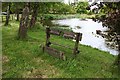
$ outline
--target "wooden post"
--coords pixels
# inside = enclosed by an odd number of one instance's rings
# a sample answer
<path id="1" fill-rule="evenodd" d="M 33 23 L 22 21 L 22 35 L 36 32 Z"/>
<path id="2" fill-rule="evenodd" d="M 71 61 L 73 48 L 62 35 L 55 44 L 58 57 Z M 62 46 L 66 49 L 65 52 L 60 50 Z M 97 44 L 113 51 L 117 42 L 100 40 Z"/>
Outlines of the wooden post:
<path id="1" fill-rule="evenodd" d="M 46 46 L 49 47 L 50 43 L 50 28 L 48 26 L 46 29 Z"/>
<path id="2" fill-rule="evenodd" d="M 14 15 L 12 15 L 12 20 L 14 20 L 14 16 L 13 18 Z"/>
<path id="3" fill-rule="evenodd" d="M 80 38 L 80 33 L 76 33 L 76 39 L 75 37 L 76 40 L 74 49 L 73 53 L 75 56 L 78 52 L 78 46 Z"/>
<path id="4" fill-rule="evenodd" d="M 8 4 L 7 8 L 7 12 L 5 25 L 6 27 L 9 23 L 10 15 L 10 4 Z"/>
<path id="5" fill-rule="evenodd" d="M 2 19 L 2 23 L 3 21 L 3 15 L 1 15 Z"/>

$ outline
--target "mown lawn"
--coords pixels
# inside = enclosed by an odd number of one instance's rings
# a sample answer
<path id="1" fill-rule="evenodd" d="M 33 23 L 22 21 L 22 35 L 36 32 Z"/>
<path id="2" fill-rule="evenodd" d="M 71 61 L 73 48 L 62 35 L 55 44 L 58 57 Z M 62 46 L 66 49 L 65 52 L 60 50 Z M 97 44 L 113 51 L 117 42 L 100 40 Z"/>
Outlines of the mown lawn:
<path id="1" fill-rule="evenodd" d="M 3 70 L 2 74 L 3 78 L 116 78 L 118 77 L 117 72 L 116 66 L 113 65 L 114 62 L 116 58 L 117 57 L 112 55 L 107 52 L 101 51 L 97 49 L 92 48 L 88 46 L 82 45 L 81 44 L 79 45 L 80 53 L 74 58 L 73 59 L 72 50 L 64 48 L 65 47 L 51 46 L 59 50 L 64 51 L 66 56 L 67 56 L 67 60 L 63 61 L 59 59 L 53 57 L 47 54 L 42 52 L 42 48 L 40 46 L 45 44 L 45 28 L 43 27 L 38 23 L 34 27 L 32 30 L 28 30 L 28 35 L 27 39 L 23 40 L 18 40 L 17 37 L 18 30 L 19 26 L 19 22 L 13 21 L 11 21 L 9 26 L 2 26 L 2 54 L 3 62 L 2 66 Z M 51 41 L 59 43 L 65 45 L 69 45 L 70 47 L 74 47 L 74 42 L 71 40 L 65 39 L 61 37 L 56 36 L 52 36 Z"/>

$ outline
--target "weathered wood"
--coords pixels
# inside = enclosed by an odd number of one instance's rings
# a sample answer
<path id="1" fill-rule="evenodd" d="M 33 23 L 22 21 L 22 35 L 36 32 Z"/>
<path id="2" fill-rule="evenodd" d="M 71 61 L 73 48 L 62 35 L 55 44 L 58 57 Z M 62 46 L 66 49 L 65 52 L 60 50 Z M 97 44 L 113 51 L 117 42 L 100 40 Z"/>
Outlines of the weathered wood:
<path id="1" fill-rule="evenodd" d="M 82 33 L 79 33 L 80 34 L 79 37 L 77 35 L 79 34 L 77 33 L 76 32 L 76 36 L 75 40 L 79 39 L 77 40 L 81 41 L 82 39 Z"/>
<path id="2" fill-rule="evenodd" d="M 12 15 L 12 20 L 14 20 L 14 15 Z"/>
<path id="3" fill-rule="evenodd" d="M 17 10 L 17 14 L 16 12 L 17 17 L 16 21 L 19 21 L 19 10 Z"/>
<path id="4" fill-rule="evenodd" d="M 80 33 L 80 37 L 79 41 L 83 40 L 82 39 L 82 33 Z"/>
<path id="5" fill-rule="evenodd" d="M 49 48 L 50 42 L 50 28 L 46 28 L 46 46 L 48 46 Z"/>
<path id="6" fill-rule="evenodd" d="M 51 34 L 60 36 L 61 32 L 62 31 L 56 30 L 52 30 L 51 28 L 50 33 Z"/>
<path id="7" fill-rule="evenodd" d="M 71 39 L 75 39 L 75 33 L 73 32 L 64 32 L 63 37 L 66 38 Z"/>
<path id="8" fill-rule="evenodd" d="M 2 23 L 4 20 L 4 18 L 2 14 L 1 18 L 2 16 Z"/>
<path id="9" fill-rule="evenodd" d="M 61 32 L 58 30 L 50 30 L 50 28 L 46 28 L 46 45 L 43 49 L 43 52 L 45 49 L 45 51 L 54 56 L 58 58 L 60 58 L 60 54 L 62 55 L 64 54 L 60 53 L 61 51 L 58 51 L 52 48 L 50 48 L 50 44 L 56 45 L 59 46 L 73 50 L 73 54 L 76 55 L 78 52 L 79 54 L 78 46 L 80 40 L 81 42 L 82 37 L 82 33 L 66 32 L 64 32 L 63 37 L 70 39 L 75 39 L 76 40 L 75 45 L 75 47 L 73 48 L 68 47 L 70 46 L 65 46 L 60 44 L 54 43 L 52 42 L 51 44 L 50 39 L 50 34 L 61 35 Z M 56 53 L 57 53 L 57 54 L 56 55 Z M 58 54 L 59 54 L 59 55 L 58 56 Z"/>
<path id="10" fill-rule="evenodd" d="M 7 9 L 7 13 L 6 18 L 5 25 L 6 27 L 9 23 L 10 13 L 10 5 L 8 3 Z"/>
<path id="11" fill-rule="evenodd" d="M 27 34 L 27 31 L 29 19 L 29 10 L 28 3 L 26 3 L 25 8 L 23 10 L 22 16 L 20 21 L 20 25 L 19 29 L 18 36 L 19 39 L 23 39 L 26 38 Z"/>
<path id="12" fill-rule="evenodd" d="M 80 33 L 76 33 L 76 39 L 75 46 L 73 52 L 74 56 L 75 55 L 79 52 L 78 50 L 78 46 L 80 39 Z"/>
<path id="13" fill-rule="evenodd" d="M 38 11 L 39 5 L 37 2 L 35 2 L 33 8 L 32 17 L 29 24 L 29 27 L 32 28 L 35 24 L 37 20 Z"/>
<path id="14" fill-rule="evenodd" d="M 46 51 L 48 54 L 60 59 L 65 60 L 65 56 L 63 52 L 57 50 L 50 47 L 45 46 L 44 48 L 43 46 L 43 51 Z"/>

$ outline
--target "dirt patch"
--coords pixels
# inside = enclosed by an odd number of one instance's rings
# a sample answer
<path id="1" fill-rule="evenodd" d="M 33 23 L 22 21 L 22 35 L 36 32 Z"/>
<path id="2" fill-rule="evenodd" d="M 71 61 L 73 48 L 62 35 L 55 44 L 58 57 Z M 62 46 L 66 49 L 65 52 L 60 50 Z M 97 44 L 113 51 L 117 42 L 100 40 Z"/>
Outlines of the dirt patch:
<path id="1" fill-rule="evenodd" d="M 42 74 L 42 71 L 38 69 L 34 69 L 32 70 L 25 73 L 27 74 L 24 74 L 24 77 L 27 78 L 48 78 L 46 75 Z"/>
<path id="2" fill-rule="evenodd" d="M 9 62 L 9 58 L 7 56 L 3 55 L 2 58 L 2 62 L 5 63 Z"/>
<path id="3" fill-rule="evenodd" d="M 34 57 L 33 62 L 37 67 L 34 67 L 28 71 L 26 71 L 22 74 L 24 78 L 48 78 L 57 77 L 61 76 L 61 75 L 63 72 L 55 67 L 54 65 L 50 64 L 49 64 L 44 60 L 39 57 L 40 58 L 35 58 Z"/>

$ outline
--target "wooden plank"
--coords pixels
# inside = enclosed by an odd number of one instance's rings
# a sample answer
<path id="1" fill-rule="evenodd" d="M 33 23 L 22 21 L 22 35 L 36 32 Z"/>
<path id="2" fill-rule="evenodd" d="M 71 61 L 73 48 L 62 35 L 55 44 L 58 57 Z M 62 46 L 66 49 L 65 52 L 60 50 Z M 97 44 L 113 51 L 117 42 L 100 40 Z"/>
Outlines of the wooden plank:
<path id="1" fill-rule="evenodd" d="M 73 32 L 64 32 L 63 37 L 69 39 L 75 39 L 75 33 Z"/>
<path id="2" fill-rule="evenodd" d="M 50 28 L 46 28 L 46 46 L 48 46 L 49 48 L 50 44 Z"/>
<path id="3" fill-rule="evenodd" d="M 65 56 L 63 52 L 57 50 L 50 47 L 45 46 L 44 48 L 43 46 L 43 53 L 45 50 L 48 54 L 60 59 L 65 60 Z"/>
<path id="4" fill-rule="evenodd" d="M 82 39 L 82 33 L 80 33 L 79 40 L 80 42 Z"/>
<path id="5" fill-rule="evenodd" d="M 2 15 L 1 18 L 2 16 L 2 23 L 4 19 Z"/>
<path id="6" fill-rule="evenodd" d="M 78 50 L 78 45 L 80 40 L 80 36 L 81 34 L 80 33 L 76 33 L 76 40 L 74 49 L 73 52 L 74 56 L 75 55 L 80 52 Z"/>
<path id="7" fill-rule="evenodd" d="M 51 28 L 50 33 L 51 34 L 60 36 L 61 31 L 57 30 L 52 30 Z"/>
<path id="8" fill-rule="evenodd" d="M 76 40 L 78 39 L 80 42 L 82 39 L 82 33 L 80 33 L 76 33 L 75 41 Z M 78 34 L 79 34 L 79 38 L 78 35 Z"/>

